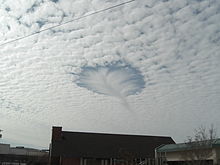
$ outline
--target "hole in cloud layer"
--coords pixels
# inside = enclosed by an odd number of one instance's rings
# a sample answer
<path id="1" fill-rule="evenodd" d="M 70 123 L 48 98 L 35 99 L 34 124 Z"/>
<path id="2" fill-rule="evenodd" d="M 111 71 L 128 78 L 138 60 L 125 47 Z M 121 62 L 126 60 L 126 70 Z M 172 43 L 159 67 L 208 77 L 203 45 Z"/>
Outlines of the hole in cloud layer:
<path id="1" fill-rule="evenodd" d="M 56 3 L 60 0 L 51 0 L 52 2 Z"/>
<path id="2" fill-rule="evenodd" d="M 106 66 L 84 67 L 83 66 L 82 71 L 78 74 L 78 77 L 75 82 L 80 87 L 82 87 L 99 94 L 101 94 L 115 97 L 121 100 L 124 106 L 125 105 L 128 109 L 128 105 L 126 101 L 126 97 L 130 95 L 134 95 L 140 93 L 145 86 L 145 82 L 143 77 L 140 71 L 130 65 L 126 64 L 120 65 L 122 64 L 110 64 Z"/>

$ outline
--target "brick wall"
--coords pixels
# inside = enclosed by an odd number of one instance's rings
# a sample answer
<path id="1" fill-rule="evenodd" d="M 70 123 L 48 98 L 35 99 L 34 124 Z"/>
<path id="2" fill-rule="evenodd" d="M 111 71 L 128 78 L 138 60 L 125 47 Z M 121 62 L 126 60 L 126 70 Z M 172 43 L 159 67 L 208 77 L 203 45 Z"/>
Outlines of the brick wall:
<path id="1" fill-rule="evenodd" d="M 62 157 L 61 160 L 61 164 L 59 165 L 80 165 L 80 158 L 70 158 Z"/>
<path id="2" fill-rule="evenodd" d="M 61 140 L 62 136 L 62 127 L 53 127 L 52 130 L 52 141 L 57 140 Z"/>

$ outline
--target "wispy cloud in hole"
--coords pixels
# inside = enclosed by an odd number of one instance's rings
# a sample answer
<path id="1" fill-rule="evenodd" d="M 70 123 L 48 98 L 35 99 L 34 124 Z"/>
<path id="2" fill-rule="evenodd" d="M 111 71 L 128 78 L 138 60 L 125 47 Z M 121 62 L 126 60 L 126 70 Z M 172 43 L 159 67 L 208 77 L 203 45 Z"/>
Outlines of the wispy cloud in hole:
<path id="1" fill-rule="evenodd" d="M 81 72 L 78 75 L 78 79 L 75 81 L 78 86 L 85 88 L 96 93 L 115 97 L 119 99 L 121 103 L 126 109 L 130 109 L 129 105 L 126 100 L 126 97 L 130 95 L 134 95 L 140 93 L 145 86 L 145 82 L 142 75 L 140 71 L 139 71 L 135 68 L 127 64 L 122 66 L 117 64 L 112 64 L 110 65 L 105 66 L 87 67 L 83 67 Z"/>

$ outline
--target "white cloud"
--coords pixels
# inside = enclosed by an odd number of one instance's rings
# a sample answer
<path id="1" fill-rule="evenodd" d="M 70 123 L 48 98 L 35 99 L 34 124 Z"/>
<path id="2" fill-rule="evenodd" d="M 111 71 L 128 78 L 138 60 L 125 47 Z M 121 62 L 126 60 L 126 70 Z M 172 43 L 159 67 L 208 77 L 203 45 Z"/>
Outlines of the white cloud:
<path id="1" fill-rule="evenodd" d="M 162 1 L 153 0 L 149 1 L 136 1 L 119 8 L 108 11 L 50 30 L 20 41 L 2 46 L 0 50 L 0 98 L 6 100 L 0 102 L 1 114 L 10 118 L 13 122 L 8 124 L 6 119 L 0 120 L 0 125 L 11 132 L 4 137 L 9 139 L 14 135 L 12 128 L 22 131 L 27 130 L 24 136 L 19 134 L 15 136 L 21 143 L 25 143 L 20 139 L 24 138 L 28 144 L 47 147 L 50 139 L 50 130 L 46 130 L 52 125 L 63 125 L 64 129 L 84 131 L 130 133 L 147 134 L 169 135 L 180 141 L 190 134 L 192 129 L 203 123 L 207 124 L 214 123 L 217 127 L 220 123 L 216 116 L 219 116 L 220 80 L 219 54 L 220 50 L 220 25 L 219 21 L 220 15 L 220 2 L 207 0 L 201 1 Z M 51 1 L 7 1 L 1 1 L 0 12 L 0 43 L 29 34 L 36 31 L 76 18 L 92 11 L 102 9 L 119 3 L 119 1 L 84 0 L 78 1 L 59 0 L 55 3 Z M 77 86 L 69 72 L 81 73 L 84 67 L 106 66 L 118 61 L 123 61 L 136 68 L 143 74 L 146 85 L 142 92 L 137 95 L 125 95 L 128 103 L 135 112 L 135 116 L 126 110 L 116 98 L 97 94 Z M 44 130 L 41 141 L 29 138 L 25 139 L 27 135 L 34 137 L 32 129 Z M 110 81 L 117 82 L 125 77 L 124 73 L 120 77 L 115 73 L 111 73 Z M 25 127 L 16 124 L 24 118 L 30 119 L 25 123 L 35 123 Z M 11 107 L 6 109 L 6 103 L 11 103 Z M 14 107 L 22 107 L 17 112 Z M 12 119 L 19 114 L 21 118 Z M 110 121 L 114 120 L 115 125 Z M 90 75 L 90 80 L 94 78 Z"/>

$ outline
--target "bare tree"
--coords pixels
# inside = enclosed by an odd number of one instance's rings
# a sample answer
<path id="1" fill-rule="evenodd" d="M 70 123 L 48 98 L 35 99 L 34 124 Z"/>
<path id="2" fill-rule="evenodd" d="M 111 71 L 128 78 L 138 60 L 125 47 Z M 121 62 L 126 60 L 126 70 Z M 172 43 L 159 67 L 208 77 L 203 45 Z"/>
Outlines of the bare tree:
<path id="1" fill-rule="evenodd" d="M 206 160 L 211 157 L 213 153 L 211 148 L 213 141 L 217 138 L 217 134 L 216 130 L 212 124 L 211 126 L 208 130 L 203 126 L 201 126 L 197 129 L 195 129 L 193 137 L 189 136 L 185 144 L 187 150 L 182 152 L 182 155 L 188 164 L 195 165 L 207 165 L 208 163 Z"/>

